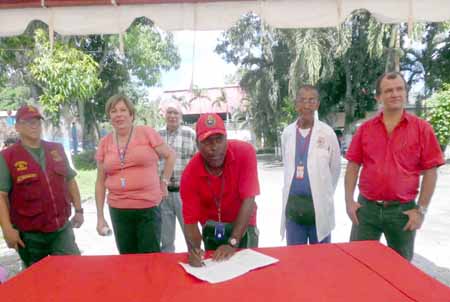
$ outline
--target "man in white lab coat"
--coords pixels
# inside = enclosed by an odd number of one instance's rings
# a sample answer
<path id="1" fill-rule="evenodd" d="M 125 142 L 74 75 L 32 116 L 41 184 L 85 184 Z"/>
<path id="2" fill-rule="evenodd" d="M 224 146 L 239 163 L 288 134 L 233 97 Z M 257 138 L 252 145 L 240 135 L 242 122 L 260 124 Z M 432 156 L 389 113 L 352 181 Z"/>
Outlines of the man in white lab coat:
<path id="1" fill-rule="evenodd" d="M 331 232 L 335 226 L 334 207 L 334 195 L 340 172 L 340 151 L 338 141 L 334 129 L 317 119 L 316 114 L 320 104 L 318 91 L 314 86 L 304 85 L 298 91 L 295 103 L 295 108 L 298 114 L 298 119 L 283 130 L 282 137 L 282 149 L 284 169 L 283 201 L 281 223 L 281 235 L 287 234 L 287 245 L 326 243 L 331 242 Z"/>

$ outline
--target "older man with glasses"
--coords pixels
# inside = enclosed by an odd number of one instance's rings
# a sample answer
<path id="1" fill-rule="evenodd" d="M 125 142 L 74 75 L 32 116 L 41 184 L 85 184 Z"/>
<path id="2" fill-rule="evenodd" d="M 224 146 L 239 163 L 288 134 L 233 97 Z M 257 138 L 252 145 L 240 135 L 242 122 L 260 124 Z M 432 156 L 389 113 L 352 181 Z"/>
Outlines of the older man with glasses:
<path id="1" fill-rule="evenodd" d="M 316 113 L 320 105 L 318 90 L 313 85 L 303 85 L 298 91 L 295 101 L 295 106 L 298 116 L 297 120 L 285 128 L 282 134 L 282 141 L 284 173 L 283 204 L 282 208 L 281 231 L 282 238 L 287 233 L 287 245 L 326 243 L 331 242 L 331 232 L 335 226 L 334 207 L 334 195 L 340 172 L 340 151 L 336 134 L 332 128 L 316 118 Z"/>
<path id="2" fill-rule="evenodd" d="M 9 247 L 17 250 L 26 268 L 48 255 L 81 254 L 76 244 L 72 227 L 80 228 L 84 221 L 79 190 L 75 179 L 76 173 L 70 166 L 62 145 L 41 140 L 42 126 L 42 116 L 35 106 L 25 105 L 17 111 L 15 128 L 19 135 L 20 140 L 0 153 L 0 222 L 5 241 Z M 75 207 L 75 213 L 71 221 L 69 221 L 71 214 L 70 202 Z"/>
<path id="3" fill-rule="evenodd" d="M 183 233 L 184 231 L 184 223 L 182 215 L 182 202 L 180 196 L 179 189 L 181 176 L 187 164 L 197 151 L 196 142 L 196 136 L 194 130 L 190 127 L 181 125 L 182 121 L 182 112 L 181 105 L 176 101 L 169 101 L 162 104 L 162 110 L 164 113 L 166 123 L 165 127 L 159 130 L 159 134 L 164 140 L 175 152 L 176 157 L 174 170 L 169 180 L 168 187 L 168 195 L 162 201 L 160 205 L 162 222 L 161 227 L 161 252 L 175 252 L 175 247 L 176 220 L 177 218 Z M 160 172 L 162 175 L 164 164 L 164 159 L 161 159 Z"/>

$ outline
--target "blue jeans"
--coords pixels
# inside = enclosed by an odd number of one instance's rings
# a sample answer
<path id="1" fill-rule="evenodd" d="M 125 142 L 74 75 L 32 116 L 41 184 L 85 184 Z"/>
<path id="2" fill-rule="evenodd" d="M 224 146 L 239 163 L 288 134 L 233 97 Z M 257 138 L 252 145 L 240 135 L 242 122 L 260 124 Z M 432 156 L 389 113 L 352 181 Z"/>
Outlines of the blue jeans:
<path id="1" fill-rule="evenodd" d="M 161 252 L 174 252 L 175 248 L 174 241 L 175 243 L 176 222 L 177 218 L 183 232 L 184 232 L 184 226 L 182 212 L 182 208 L 180 196 L 179 192 L 169 192 L 167 197 L 163 199 L 160 205 L 161 215 Z"/>
<path id="2" fill-rule="evenodd" d="M 324 243 L 331 243 L 331 234 L 324 238 L 322 241 L 318 242 L 317 236 L 316 225 L 302 225 L 295 222 L 287 218 L 286 221 L 287 245 L 311 244 Z"/>

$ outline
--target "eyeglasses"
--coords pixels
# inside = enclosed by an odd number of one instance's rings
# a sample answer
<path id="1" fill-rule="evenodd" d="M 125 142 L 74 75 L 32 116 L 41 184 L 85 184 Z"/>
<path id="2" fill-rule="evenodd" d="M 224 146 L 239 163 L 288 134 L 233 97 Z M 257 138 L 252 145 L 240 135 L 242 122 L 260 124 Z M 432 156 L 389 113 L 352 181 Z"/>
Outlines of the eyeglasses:
<path id="1" fill-rule="evenodd" d="M 32 119 L 22 120 L 19 121 L 19 123 L 30 127 L 34 127 L 41 126 L 41 119 L 35 118 Z"/>
<path id="2" fill-rule="evenodd" d="M 297 101 L 298 103 L 305 104 L 314 104 L 318 103 L 318 99 L 316 98 L 298 98 Z"/>

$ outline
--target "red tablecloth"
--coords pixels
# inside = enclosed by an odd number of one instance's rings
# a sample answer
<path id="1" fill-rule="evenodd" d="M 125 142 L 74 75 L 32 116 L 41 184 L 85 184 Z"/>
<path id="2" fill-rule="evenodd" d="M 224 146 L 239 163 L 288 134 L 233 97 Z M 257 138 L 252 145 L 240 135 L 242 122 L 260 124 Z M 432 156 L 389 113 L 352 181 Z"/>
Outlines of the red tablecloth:
<path id="1" fill-rule="evenodd" d="M 388 248 L 376 242 L 367 241 L 342 244 L 329 244 L 310 246 L 299 246 L 272 248 L 261 248 L 257 250 L 280 259 L 276 264 L 250 272 L 240 277 L 223 283 L 209 284 L 198 280 L 184 272 L 178 261 L 186 261 L 186 254 L 153 254 L 110 256 L 57 256 L 47 257 L 24 272 L 0 286 L 0 301 L 90 302 L 171 301 L 209 301 L 213 302 L 256 301 L 370 301 L 384 302 L 421 301 L 427 302 L 450 301 L 450 288 L 442 284 L 420 271 Z"/>

